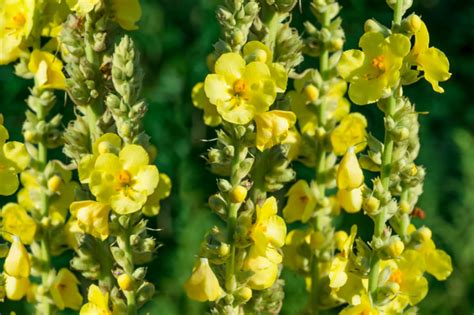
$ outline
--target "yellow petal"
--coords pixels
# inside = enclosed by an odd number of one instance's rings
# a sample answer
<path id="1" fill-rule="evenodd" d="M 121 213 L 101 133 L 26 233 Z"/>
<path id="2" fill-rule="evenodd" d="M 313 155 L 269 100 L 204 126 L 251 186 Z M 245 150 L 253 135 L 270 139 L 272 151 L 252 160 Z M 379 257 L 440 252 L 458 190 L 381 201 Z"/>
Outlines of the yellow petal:
<path id="1" fill-rule="evenodd" d="M 145 166 L 149 164 L 149 158 L 148 154 L 145 149 L 141 146 L 133 144 L 127 144 L 122 149 L 119 154 L 119 158 L 123 169 L 127 170 L 132 175 L 136 175 L 141 170 L 142 166 Z"/>
<path id="2" fill-rule="evenodd" d="M 451 258 L 447 253 L 441 250 L 437 249 L 429 252 L 428 253 L 425 258 L 427 262 L 426 266 L 427 272 L 433 275 L 438 281 L 446 280 L 453 271 L 452 265 Z"/>
<path id="3" fill-rule="evenodd" d="M 56 306 L 61 310 L 65 308 L 69 308 L 75 310 L 80 310 L 82 303 L 82 296 L 79 292 L 78 286 L 79 282 L 75 276 L 72 272 L 65 268 L 61 268 L 55 278 L 50 290 L 51 295 Z"/>
<path id="4" fill-rule="evenodd" d="M 26 294 L 28 290 L 30 283 L 28 278 L 16 277 L 10 276 L 7 274 L 5 274 L 5 292 L 8 299 L 15 301 L 21 300 Z"/>
<path id="5" fill-rule="evenodd" d="M 29 256 L 24 246 L 21 242 L 17 236 L 13 237 L 13 241 L 8 254 L 5 261 L 4 266 L 4 271 L 9 275 L 13 277 L 20 277 L 27 278 L 30 273 L 30 265 L 31 267 Z"/>
<path id="6" fill-rule="evenodd" d="M 215 73 L 224 77 L 226 81 L 230 84 L 238 79 L 242 77 L 245 67 L 245 60 L 237 53 L 223 53 L 217 60 L 215 64 Z M 209 95 L 206 89 L 206 94 L 210 97 Z"/>
<path id="7" fill-rule="evenodd" d="M 344 156 L 337 170 L 336 179 L 338 189 L 352 189 L 360 187 L 363 183 L 364 179 L 364 176 L 353 147 L 350 147 L 347 152 Z"/>
<path id="8" fill-rule="evenodd" d="M 135 24 L 140 20 L 142 12 L 139 0 L 112 0 L 112 7 L 114 14 L 115 21 L 125 30 L 135 30 L 139 28 Z"/>

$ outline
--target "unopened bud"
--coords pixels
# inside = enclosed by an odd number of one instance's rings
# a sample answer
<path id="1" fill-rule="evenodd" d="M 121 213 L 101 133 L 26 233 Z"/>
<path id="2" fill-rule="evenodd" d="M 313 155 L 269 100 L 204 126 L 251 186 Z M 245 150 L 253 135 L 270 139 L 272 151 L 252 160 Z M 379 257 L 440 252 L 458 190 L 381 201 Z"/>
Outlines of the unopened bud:
<path id="1" fill-rule="evenodd" d="M 363 207 L 367 214 L 372 215 L 377 214 L 378 209 L 379 211 L 380 204 L 380 200 L 374 197 L 375 196 L 369 196 L 365 201 L 363 205 Z"/>
<path id="2" fill-rule="evenodd" d="M 420 237 L 421 240 L 425 242 L 431 239 L 432 235 L 432 231 L 427 227 L 423 226 L 424 227 L 419 228 L 417 232 L 417 233 Z"/>
<path id="3" fill-rule="evenodd" d="M 304 88 L 304 92 L 308 100 L 308 101 L 312 102 L 316 101 L 319 97 L 319 89 L 315 86 L 313 84 L 309 84 Z"/>
<path id="4" fill-rule="evenodd" d="M 410 213 L 411 211 L 411 207 L 408 201 L 404 200 L 402 200 L 399 205 L 399 210 L 400 208 L 401 213 L 406 214 Z"/>
<path id="5" fill-rule="evenodd" d="M 397 258 L 402 254 L 405 247 L 403 242 L 399 239 L 394 239 L 389 243 L 385 249 L 385 253 L 386 253 L 389 259 Z"/>
<path id="6" fill-rule="evenodd" d="M 28 130 L 24 132 L 24 138 L 26 142 L 31 142 L 33 141 L 35 137 L 34 133 Z"/>
<path id="7" fill-rule="evenodd" d="M 252 295 L 252 291 L 249 287 L 245 286 L 237 290 L 236 295 L 239 301 L 240 301 L 241 299 L 242 303 L 244 303 L 251 299 Z"/>
<path id="8" fill-rule="evenodd" d="M 326 239 L 325 235 L 320 231 L 316 231 L 311 234 L 310 244 L 311 248 L 318 250 L 320 250 L 324 244 Z"/>
<path id="9" fill-rule="evenodd" d="M 224 243 L 222 243 L 219 247 L 218 252 L 220 257 L 224 257 L 228 255 L 230 251 L 230 246 L 228 244 Z"/>
<path id="10" fill-rule="evenodd" d="M 133 279 L 126 273 L 125 273 L 118 276 L 117 281 L 119 285 L 120 288 L 124 291 L 128 291 L 132 289 L 133 287 Z"/>
<path id="11" fill-rule="evenodd" d="M 338 38 L 331 40 L 331 47 L 332 49 L 338 51 L 336 50 L 341 50 L 343 46 L 344 42 L 342 38 Z"/>
<path id="12" fill-rule="evenodd" d="M 422 24 L 422 20 L 421 19 L 418 15 L 414 14 L 412 14 L 406 18 L 407 25 L 409 29 L 412 33 L 417 33 L 420 28 Z"/>
<path id="13" fill-rule="evenodd" d="M 344 244 L 348 237 L 348 234 L 344 231 L 340 230 L 342 231 L 337 231 L 334 235 L 335 244 L 336 248 L 340 251 L 344 250 L 343 249 Z"/>
<path id="14" fill-rule="evenodd" d="M 55 175 L 49 179 L 47 183 L 48 188 L 51 192 L 55 193 L 58 192 L 61 187 L 63 182 L 60 176 L 56 175 Z"/>
<path id="15" fill-rule="evenodd" d="M 247 189 L 244 187 L 240 185 L 236 185 L 230 192 L 229 195 L 231 202 L 236 203 L 241 203 L 245 201 L 247 194 Z"/>

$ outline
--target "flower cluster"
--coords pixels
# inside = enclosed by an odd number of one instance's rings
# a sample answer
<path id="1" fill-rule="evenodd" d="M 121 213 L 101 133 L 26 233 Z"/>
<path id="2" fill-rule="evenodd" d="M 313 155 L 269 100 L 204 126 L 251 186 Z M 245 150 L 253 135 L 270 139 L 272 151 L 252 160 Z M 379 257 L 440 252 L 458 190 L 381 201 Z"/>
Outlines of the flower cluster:
<path id="1" fill-rule="evenodd" d="M 20 300 L 26 296 L 40 314 L 52 314 L 67 308 L 86 314 L 110 312 L 135 314 L 154 294 L 154 286 L 145 280 L 146 268 L 136 266 L 146 264 L 152 259 L 157 247 L 155 239 L 147 234 L 147 217 L 156 216 L 160 210 L 160 200 L 170 195 L 171 183 L 167 175 L 159 172 L 153 162 L 156 152 L 143 128 L 142 121 L 147 105 L 140 97 L 142 75 L 134 45 L 129 37 L 124 36 L 116 47 L 111 46 L 113 35 L 120 34 L 118 26 L 125 30 L 134 30 L 141 15 L 141 8 L 137 0 L 121 1 L 9 0 L 0 3 L 0 65 L 18 61 L 15 67 L 16 74 L 26 79 L 34 79 L 23 129 L 25 144 L 8 140 L 8 133 L 0 118 L 0 195 L 11 195 L 17 192 L 16 201 L 5 204 L 1 210 L 1 231 L 3 238 L 12 243 L 5 260 L 0 288 L 9 300 Z M 77 117 L 63 130 L 62 115 L 52 114 L 57 94 L 64 91 L 69 95 Z M 67 268 L 54 268 L 53 259 L 70 249 L 76 252 L 70 263 L 76 274 Z M 84 304 L 80 288 L 83 276 L 93 282 L 88 291 L 88 303 Z M 49 151 L 62 147 L 66 158 L 51 160 Z"/>

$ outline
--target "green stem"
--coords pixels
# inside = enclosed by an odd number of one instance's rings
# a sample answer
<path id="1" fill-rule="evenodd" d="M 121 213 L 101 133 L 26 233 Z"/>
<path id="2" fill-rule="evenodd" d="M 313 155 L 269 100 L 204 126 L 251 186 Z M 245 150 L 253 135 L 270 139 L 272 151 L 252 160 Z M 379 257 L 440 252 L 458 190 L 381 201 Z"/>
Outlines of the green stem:
<path id="1" fill-rule="evenodd" d="M 384 143 L 384 148 L 382 156 L 381 177 L 382 184 L 385 190 L 388 191 L 390 184 L 390 178 L 392 163 L 392 157 L 394 142 L 388 130 L 385 130 Z M 373 254 L 369 278 L 369 291 L 371 295 L 375 293 L 377 286 L 379 270 L 379 266 L 377 253 Z M 374 229 L 374 237 L 381 237 L 386 225 L 386 217 L 384 207 L 381 211 L 374 219 L 375 226 Z M 385 114 L 386 118 L 393 116 L 395 110 L 396 100 L 395 96 L 393 95 L 389 98 Z"/>
<path id="2" fill-rule="evenodd" d="M 269 34 L 268 37 L 269 39 L 267 43 L 266 43 L 273 52 L 274 50 L 278 31 L 278 27 L 280 24 L 280 14 L 272 9 L 272 8 L 265 6 L 264 9 L 263 19 L 263 23 L 268 27 Z"/>
<path id="3" fill-rule="evenodd" d="M 96 133 L 95 133 L 97 122 L 98 121 L 100 116 L 101 116 L 100 107 L 96 104 L 89 104 L 91 105 L 87 106 L 86 112 L 86 116 L 85 116 L 88 123 L 89 130 L 90 136 L 90 145 L 92 149 L 92 147 L 96 139 Z"/>
<path id="4" fill-rule="evenodd" d="M 309 313 L 314 314 L 319 314 L 319 277 L 320 279 L 319 270 L 319 262 L 316 253 L 313 253 L 311 261 L 311 290 L 310 294 Z M 320 139 L 317 145 L 315 177 L 316 182 L 318 182 L 321 196 L 325 196 L 325 185 L 323 184 L 326 165 L 326 154 L 324 145 Z M 320 63 L 319 70 L 324 81 L 329 79 L 329 51 L 323 46 L 319 61 Z M 324 128 L 326 121 L 325 104 L 321 102 L 317 108 L 318 126 Z M 327 13 L 323 15 L 322 28 L 328 28 L 330 24 L 330 19 Z M 314 227 L 316 231 L 317 226 L 317 219 L 315 217 Z"/>
<path id="5" fill-rule="evenodd" d="M 239 203 L 231 203 L 229 207 L 227 226 L 228 233 L 227 237 L 227 241 L 230 246 L 230 255 L 229 259 L 226 264 L 226 275 L 225 282 L 227 291 L 230 292 L 234 289 L 235 277 L 234 275 L 235 271 L 235 264 L 236 248 L 235 243 L 234 236 L 237 220 L 238 210 L 241 204 Z M 242 149 L 239 140 L 234 140 L 234 147 L 235 149 L 231 167 L 231 176 L 230 180 L 232 185 L 234 186 L 238 184 L 237 172 L 240 165 L 241 155 L 241 151 Z"/>
<path id="6" fill-rule="evenodd" d="M 130 234 L 128 230 L 125 232 L 124 247 L 124 251 L 127 262 L 127 264 L 124 269 L 126 273 L 130 275 L 134 272 L 134 265 L 133 252 L 132 247 L 130 241 Z M 134 287 L 132 289 L 125 292 L 126 297 L 127 301 L 127 309 L 129 315 L 133 315 L 137 314 L 135 291 Z"/>
<path id="7" fill-rule="evenodd" d="M 394 12 L 394 22 L 396 25 L 400 25 L 401 23 L 403 12 L 403 0 L 397 0 L 397 1 Z"/>

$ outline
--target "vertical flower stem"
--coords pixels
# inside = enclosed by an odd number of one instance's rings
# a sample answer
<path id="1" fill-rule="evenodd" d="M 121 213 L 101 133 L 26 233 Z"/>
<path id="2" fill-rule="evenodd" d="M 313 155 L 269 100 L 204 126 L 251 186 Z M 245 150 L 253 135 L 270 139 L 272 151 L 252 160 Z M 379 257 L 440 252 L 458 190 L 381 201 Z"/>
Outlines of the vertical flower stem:
<path id="1" fill-rule="evenodd" d="M 319 314 L 319 277 L 320 279 L 319 270 L 319 264 L 318 257 L 313 253 L 311 260 L 311 287 L 309 309 L 309 314 Z M 324 174 L 326 166 L 326 154 L 324 145 L 320 139 L 317 145 L 316 159 L 315 180 L 318 182 L 321 196 L 325 196 L 325 185 L 321 183 L 324 179 Z M 329 52 L 327 48 L 323 46 L 319 60 L 320 64 L 318 68 L 324 81 L 328 79 L 329 65 Z M 320 103 L 317 109 L 318 125 L 323 128 L 326 123 L 325 106 L 324 103 Z M 323 14 L 322 28 L 328 28 L 330 24 L 330 19 L 327 13 Z M 317 218 L 314 221 L 315 228 L 317 224 Z"/>
<path id="2" fill-rule="evenodd" d="M 389 190 L 391 169 L 392 163 L 392 157 L 394 142 L 388 130 L 385 130 L 384 143 L 384 148 L 382 156 L 381 177 L 382 184 L 385 190 Z M 373 255 L 371 262 L 371 266 L 369 276 L 369 291 L 371 295 L 376 292 L 377 286 L 379 270 L 379 258 L 377 255 Z M 386 225 L 385 212 L 383 207 L 381 211 L 374 219 L 375 226 L 374 229 L 374 237 L 381 237 Z M 387 118 L 393 115 L 395 110 L 396 97 L 393 94 L 389 99 L 385 113 L 385 117 Z"/>
<path id="3" fill-rule="evenodd" d="M 230 203 L 228 214 L 227 227 L 228 232 L 227 237 L 227 241 L 230 246 L 230 256 L 226 264 L 226 270 L 225 285 L 228 292 L 233 290 L 235 281 L 234 277 L 235 269 L 235 260 L 236 250 L 234 236 L 236 226 L 238 210 L 241 204 L 239 203 Z M 241 152 L 242 148 L 240 143 L 238 139 L 234 139 L 234 156 L 232 161 L 231 170 L 231 176 L 230 180 L 232 185 L 234 186 L 238 184 L 238 180 L 237 173 L 241 160 Z"/>
<path id="4" fill-rule="evenodd" d="M 125 230 L 124 247 L 124 251 L 127 263 L 124 269 L 130 276 L 134 270 L 134 265 L 133 252 L 132 247 L 130 241 L 130 229 Z M 135 292 L 135 288 L 130 289 L 132 290 L 125 291 L 125 295 L 127 300 L 127 310 L 129 315 L 137 315 L 136 299 Z"/>
<path id="5" fill-rule="evenodd" d="M 41 259 L 43 263 L 41 275 L 41 280 L 43 284 L 47 283 L 51 266 L 51 257 L 49 245 L 49 231 L 45 229 L 40 243 L 41 255 Z M 41 174 L 43 172 L 46 166 L 48 157 L 46 144 L 43 138 L 38 142 L 38 151 L 37 160 L 39 165 L 38 170 Z M 47 187 L 43 187 L 40 198 L 41 198 L 40 208 L 42 218 L 48 218 L 49 214 L 49 199 L 46 191 Z M 43 301 L 44 306 L 42 309 L 45 313 L 47 315 L 53 314 L 53 305 L 47 301 Z M 38 120 L 44 121 L 47 113 L 45 112 L 43 107 L 40 106 L 38 110 L 37 115 Z"/>

